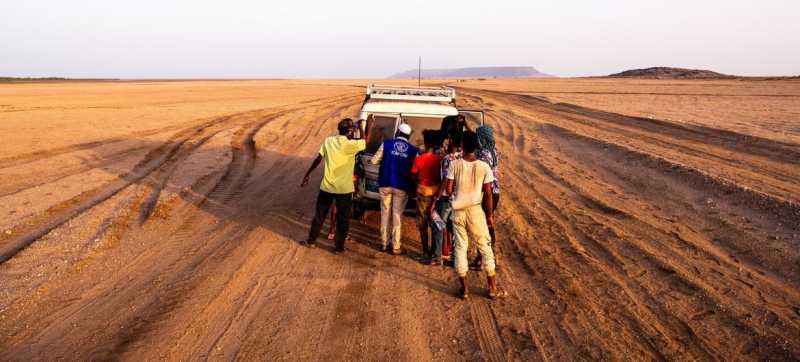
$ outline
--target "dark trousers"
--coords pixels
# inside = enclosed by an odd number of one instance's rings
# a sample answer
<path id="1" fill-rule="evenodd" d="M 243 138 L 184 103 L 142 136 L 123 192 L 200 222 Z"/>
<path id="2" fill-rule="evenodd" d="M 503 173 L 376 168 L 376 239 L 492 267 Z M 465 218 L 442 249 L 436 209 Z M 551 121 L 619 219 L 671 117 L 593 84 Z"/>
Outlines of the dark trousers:
<path id="1" fill-rule="evenodd" d="M 327 216 L 331 206 L 335 202 L 337 210 L 336 215 L 335 248 L 338 250 L 344 250 L 344 243 L 349 231 L 349 224 L 352 205 L 352 193 L 342 194 L 336 194 L 330 193 L 320 190 L 317 198 L 315 215 L 312 221 L 309 233 L 309 242 L 315 242 L 319 235 L 324 221 Z"/>
<path id="2" fill-rule="evenodd" d="M 432 256 L 434 251 L 429 245 L 429 239 L 428 230 L 433 228 L 430 214 L 433 202 L 433 196 L 425 196 L 417 194 L 416 204 L 417 202 L 417 213 L 416 217 L 417 225 L 420 234 L 420 238 L 423 254 L 426 256 Z"/>

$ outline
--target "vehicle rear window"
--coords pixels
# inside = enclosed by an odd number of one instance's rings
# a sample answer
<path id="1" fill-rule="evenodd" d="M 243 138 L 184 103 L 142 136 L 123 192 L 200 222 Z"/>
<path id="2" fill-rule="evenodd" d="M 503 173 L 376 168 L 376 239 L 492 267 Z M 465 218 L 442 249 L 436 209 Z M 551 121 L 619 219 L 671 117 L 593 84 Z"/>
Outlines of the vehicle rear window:
<path id="1" fill-rule="evenodd" d="M 482 126 L 481 120 L 480 113 L 475 111 L 460 111 L 460 114 L 464 116 L 466 121 L 469 125 L 469 126 L 473 131 Z"/>
<path id="2" fill-rule="evenodd" d="M 382 143 L 385 139 L 393 137 L 396 130 L 396 118 L 383 116 L 375 116 L 373 120 L 372 126 L 367 143 L 365 152 L 369 154 L 375 154 Z"/>
<path id="3" fill-rule="evenodd" d="M 439 130 L 441 127 L 442 117 L 430 117 L 408 116 L 403 116 L 404 122 L 410 125 L 412 129 L 412 134 L 410 139 L 410 143 L 420 148 L 421 150 L 424 149 L 424 141 L 422 132 L 427 129 Z"/>

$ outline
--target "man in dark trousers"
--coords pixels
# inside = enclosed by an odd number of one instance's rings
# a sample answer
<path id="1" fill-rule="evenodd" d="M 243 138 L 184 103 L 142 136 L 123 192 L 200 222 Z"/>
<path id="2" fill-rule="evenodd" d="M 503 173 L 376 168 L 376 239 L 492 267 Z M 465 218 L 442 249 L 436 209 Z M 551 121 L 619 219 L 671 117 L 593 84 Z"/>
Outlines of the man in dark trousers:
<path id="1" fill-rule="evenodd" d="M 439 139 L 439 130 L 423 130 L 423 136 L 425 149 L 415 160 L 411 171 L 416 180 L 417 224 L 420 235 L 420 240 L 424 256 L 431 265 L 441 265 L 442 248 L 441 239 L 434 237 L 433 245 L 429 245 L 429 239 L 428 230 L 431 229 L 436 237 L 431 214 L 435 197 L 439 192 L 441 177 L 440 169 L 442 158 L 438 151 Z"/>
<path id="2" fill-rule="evenodd" d="M 324 160 L 324 173 L 316 203 L 315 215 L 311 225 L 308 238 L 305 243 L 308 247 L 313 247 L 320 233 L 321 227 L 331 206 L 335 201 L 336 209 L 335 253 L 344 251 L 344 243 L 349 231 L 349 223 L 354 191 L 353 176 L 355 164 L 355 155 L 366 148 L 366 142 L 362 139 L 351 139 L 354 132 L 354 122 L 347 117 L 338 123 L 338 135 L 326 138 L 320 148 L 319 153 L 304 176 L 301 187 L 308 185 L 310 173 Z"/>

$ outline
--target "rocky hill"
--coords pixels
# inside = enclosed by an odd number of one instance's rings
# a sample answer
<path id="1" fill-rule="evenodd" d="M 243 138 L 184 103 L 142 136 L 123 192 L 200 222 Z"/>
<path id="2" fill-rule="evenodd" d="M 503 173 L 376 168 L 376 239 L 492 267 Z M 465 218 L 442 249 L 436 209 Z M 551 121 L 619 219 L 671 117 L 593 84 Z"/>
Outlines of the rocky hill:
<path id="1" fill-rule="evenodd" d="M 631 78 L 656 79 L 731 79 L 737 77 L 708 70 L 691 69 L 668 67 L 653 67 L 649 68 L 629 70 L 609 75 L 608 77 Z"/>
<path id="2" fill-rule="evenodd" d="M 491 78 L 504 77 L 513 78 L 536 77 L 551 77 L 551 75 L 545 74 L 530 66 L 495 66 L 491 67 L 478 67 L 462 68 L 440 69 L 422 69 L 422 77 L 426 79 L 443 79 L 466 78 Z M 395 74 L 389 77 L 391 79 L 415 79 L 418 75 L 418 70 L 414 69 Z"/>

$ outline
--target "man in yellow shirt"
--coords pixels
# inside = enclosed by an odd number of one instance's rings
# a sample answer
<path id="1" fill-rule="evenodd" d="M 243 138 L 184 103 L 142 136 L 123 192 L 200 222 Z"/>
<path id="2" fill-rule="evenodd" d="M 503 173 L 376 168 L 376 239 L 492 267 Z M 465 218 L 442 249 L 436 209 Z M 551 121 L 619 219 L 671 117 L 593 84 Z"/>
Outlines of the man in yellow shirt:
<path id="1" fill-rule="evenodd" d="M 320 148 L 319 153 L 304 176 L 301 186 L 308 185 L 310 174 L 324 159 L 324 173 L 316 203 L 315 215 L 311 225 L 306 245 L 313 247 L 320 233 L 321 227 L 332 205 L 335 201 L 337 212 L 336 217 L 335 252 L 344 252 L 344 242 L 349 230 L 349 223 L 354 189 L 353 178 L 356 154 L 366 148 L 366 142 L 362 139 L 351 139 L 354 132 L 354 122 L 347 117 L 338 123 L 338 135 L 326 138 Z"/>

